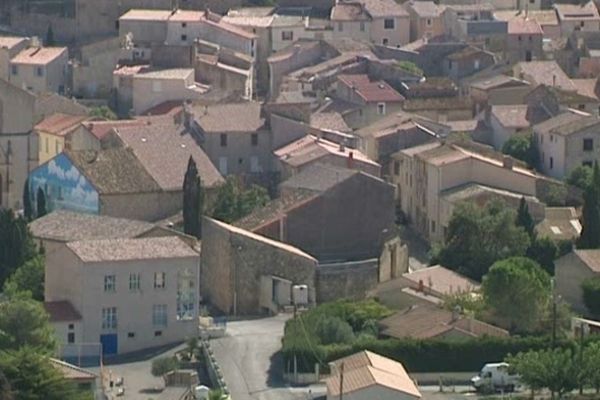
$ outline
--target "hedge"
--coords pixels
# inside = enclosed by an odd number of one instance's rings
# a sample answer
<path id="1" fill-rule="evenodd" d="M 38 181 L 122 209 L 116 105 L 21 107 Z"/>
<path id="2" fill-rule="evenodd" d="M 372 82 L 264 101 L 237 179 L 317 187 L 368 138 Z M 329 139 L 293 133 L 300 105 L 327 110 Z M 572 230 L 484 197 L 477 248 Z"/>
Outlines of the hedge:
<path id="1" fill-rule="evenodd" d="M 291 366 L 295 355 L 299 372 L 312 372 L 317 359 L 323 364 L 322 369 L 331 361 L 350 355 L 363 350 L 369 350 L 382 355 L 401 362 L 409 372 L 459 372 L 478 371 L 485 363 L 501 361 L 508 355 L 530 350 L 538 350 L 550 347 L 550 339 L 546 337 L 532 337 L 496 338 L 484 337 L 484 338 L 450 341 L 446 340 L 386 339 L 359 339 L 351 344 L 345 345 L 327 345 L 300 346 L 301 339 L 288 346 L 284 340 L 283 356 L 287 366 Z M 576 348 L 576 342 L 568 340 L 559 340 L 557 346 L 564 348 Z"/>

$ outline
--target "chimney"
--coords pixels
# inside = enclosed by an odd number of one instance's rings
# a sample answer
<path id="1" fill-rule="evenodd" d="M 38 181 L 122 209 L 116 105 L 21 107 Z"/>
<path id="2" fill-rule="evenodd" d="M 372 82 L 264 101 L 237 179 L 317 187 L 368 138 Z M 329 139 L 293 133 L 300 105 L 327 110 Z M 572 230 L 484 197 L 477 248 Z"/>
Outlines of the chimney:
<path id="1" fill-rule="evenodd" d="M 512 169 L 514 164 L 514 160 L 510 156 L 506 155 L 504 155 L 502 160 L 503 164 L 503 167 L 507 169 Z"/>
<path id="2" fill-rule="evenodd" d="M 347 158 L 347 168 L 352 169 L 353 169 L 354 165 L 353 151 L 350 151 Z"/>

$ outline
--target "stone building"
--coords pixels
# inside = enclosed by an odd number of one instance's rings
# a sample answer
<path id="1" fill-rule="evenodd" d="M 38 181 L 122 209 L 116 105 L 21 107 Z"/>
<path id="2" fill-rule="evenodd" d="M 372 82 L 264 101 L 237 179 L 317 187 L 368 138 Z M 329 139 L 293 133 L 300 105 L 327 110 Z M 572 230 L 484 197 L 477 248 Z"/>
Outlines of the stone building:
<path id="1" fill-rule="evenodd" d="M 585 279 L 598 278 L 600 271 L 600 251 L 596 250 L 575 250 L 570 253 L 562 257 L 555 261 L 556 293 L 560 295 L 576 312 L 584 314 L 590 314 L 586 308 L 583 299 L 583 292 L 581 285 Z"/>

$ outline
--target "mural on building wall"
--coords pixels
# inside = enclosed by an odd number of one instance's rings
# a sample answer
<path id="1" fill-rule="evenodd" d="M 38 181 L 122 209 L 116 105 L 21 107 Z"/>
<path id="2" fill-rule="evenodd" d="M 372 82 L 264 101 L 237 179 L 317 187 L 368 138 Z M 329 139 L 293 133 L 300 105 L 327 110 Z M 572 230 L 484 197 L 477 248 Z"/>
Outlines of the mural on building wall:
<path id="1" fill-rule="evenodd" d="M 65 154 L 60 154 L 53 159 L 37 168 L 31 172 L 29 181 L 30 185 L 30 193 L 32 197 L 32 205 L 35 210 L 36 205 L 36 201 L 35 197 L 38 191 L 38 187 L 42 189 L 46 197 L 46 207 L 48 212 L 59 209 L 64 209 L 81 212 L 98 214 L 99 210 L 99 204 L 98 193 L 87 180 L 71 162 Z"/>

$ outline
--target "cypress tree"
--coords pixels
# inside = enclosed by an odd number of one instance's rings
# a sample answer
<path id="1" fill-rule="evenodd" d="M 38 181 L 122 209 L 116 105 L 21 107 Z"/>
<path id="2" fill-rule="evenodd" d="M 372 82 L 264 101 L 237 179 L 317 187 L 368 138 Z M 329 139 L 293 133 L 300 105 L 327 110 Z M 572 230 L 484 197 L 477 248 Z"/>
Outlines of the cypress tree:
<path id="1" fill-rule="evenodd" d="M 581 220 L 582 230 L 581 235 L 577 242 L 577 248 L 590 249 L 600 248 L 600 169 L 597 162 L 595 163 L 593 172 L 592 183 L 584 192 L 584 203 Z"/>
<path id="2" fill-rule="evenodd" d="M 27 179 L 24 186 L 23 193 L 23 208 L 24 216 L 27 221 L 31 221 L 33 215 L 32 212 L 32 207 L 30 194 L 29 183 L 28 179 Z"/>
<path id="3" fill-rule="evenodd" d="M 201 180 L 198 174 L 196 163 L 190 155 L 183 185 L 183 211 L 184 231 L 185 233 L 199 238 L 201 234 L 201 218 L 204 206 L 204 194 L 202 188 Z"/>
<path id="4" fill-rule="evenodd" d="M 46 201 L 46 197 L 44 192 L 41 187 L 38 189 L 36 198 L 37 202 L 37 215 L 36 213 L 37 218 L 39 218 L 47 214 Z"/>
<path id="5" fill-rule="evenodd" d="M 528 206 L 524 197 L 522 197 L 520 201 L 519 207 L 517 212 L 516 225 L 524 228 L 524 229 L 528 234 L 532 240 L 535 239 L 535 224 L 531 215 L 528 210 Z"/>

